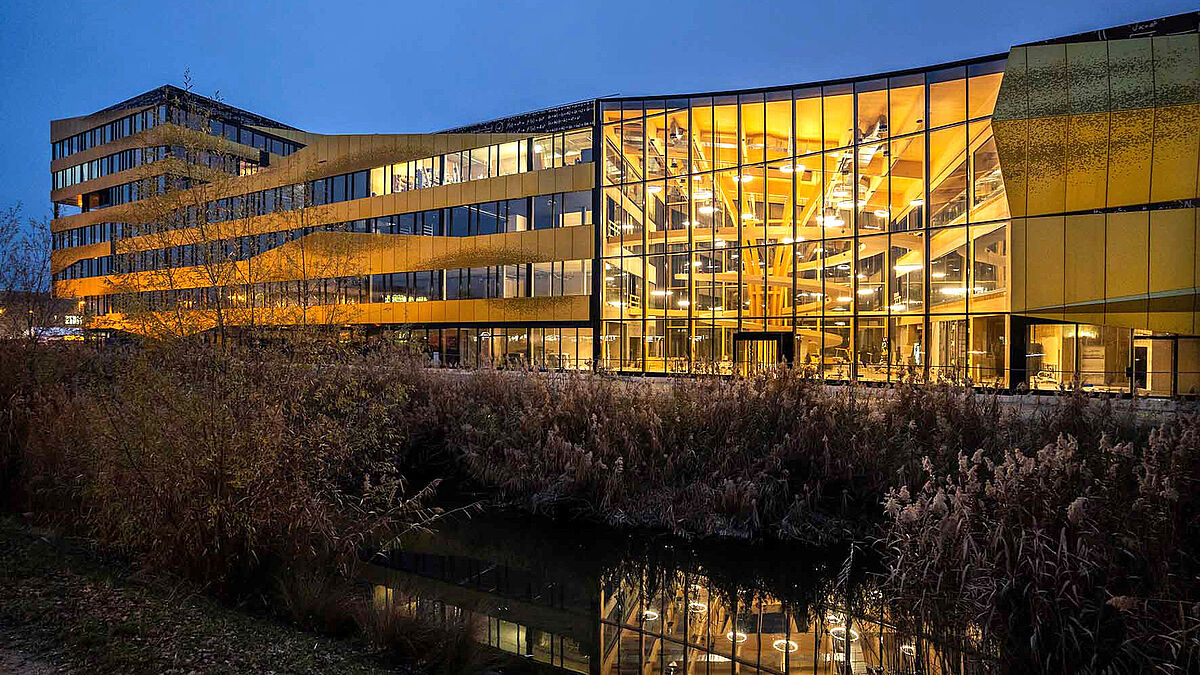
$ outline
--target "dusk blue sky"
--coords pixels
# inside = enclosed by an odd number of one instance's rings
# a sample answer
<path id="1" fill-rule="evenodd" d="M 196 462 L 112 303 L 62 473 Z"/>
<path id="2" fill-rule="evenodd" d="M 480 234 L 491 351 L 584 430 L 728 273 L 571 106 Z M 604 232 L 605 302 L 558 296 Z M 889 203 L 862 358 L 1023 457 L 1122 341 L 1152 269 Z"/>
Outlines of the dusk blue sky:
<path id="1" fill-rule="evenodd" d="M 180 84 L 189 67 L 198 93 L 209 95 L 218 90 L 226 102 L 308 130 L 326 133 L 425 132 L 596 96 L 689 92 L 796 83 L 914 67 L 1006 51 L 1012 45 L 1194 10 L 1195 0 L 962 2 L 869 2 L 861 0 L 762 2 L 532 1 L 318 2 L 194 1 L 57 3 L 49 0 L 0 0 L 0 119 L 5 127 L 0 142 L 0 208 L 21 200 L 29 216 L 49 210 L 49 120 L 89 113 L 164 83 Z"/>

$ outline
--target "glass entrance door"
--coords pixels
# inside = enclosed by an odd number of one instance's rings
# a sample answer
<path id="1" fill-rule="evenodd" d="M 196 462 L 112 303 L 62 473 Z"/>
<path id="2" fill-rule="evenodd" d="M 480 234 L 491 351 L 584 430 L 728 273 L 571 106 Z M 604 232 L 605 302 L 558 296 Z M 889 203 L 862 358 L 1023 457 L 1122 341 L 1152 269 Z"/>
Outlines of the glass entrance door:
<path id="1" fill-rule="evenodd" d="M 791 361 L 792 355 L 791 344 L 784 342 L 792 337 L 791 334 L 769 333 L 739 333 L 734 336 L 734 348 L 736 374 L 746 377 L 757 375 Z"/>
<path id="2" fill-rule="evenodd" d="M 1174 366 L 1176 341 L 1172 338 L 1134 338 L 1133 345 L 1133 386 L 1138 396 L 1171 397 L 1174 391 Z"/>

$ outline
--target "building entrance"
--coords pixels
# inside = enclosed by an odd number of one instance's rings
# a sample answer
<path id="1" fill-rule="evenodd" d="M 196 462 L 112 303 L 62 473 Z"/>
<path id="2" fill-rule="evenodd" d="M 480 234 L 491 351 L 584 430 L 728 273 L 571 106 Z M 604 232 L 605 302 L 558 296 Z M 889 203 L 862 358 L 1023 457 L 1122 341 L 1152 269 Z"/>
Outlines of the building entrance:
<path id="1" fill-rule="evenodd" d="M 758 332 L 744 332 L 733 335 L 736 373 L 741 376 L 753 376 L 777 367 L 781 364 L 791 364 L 794 353 L 794 338 L 791 333 L 773 332 L 766 333 Z"/>

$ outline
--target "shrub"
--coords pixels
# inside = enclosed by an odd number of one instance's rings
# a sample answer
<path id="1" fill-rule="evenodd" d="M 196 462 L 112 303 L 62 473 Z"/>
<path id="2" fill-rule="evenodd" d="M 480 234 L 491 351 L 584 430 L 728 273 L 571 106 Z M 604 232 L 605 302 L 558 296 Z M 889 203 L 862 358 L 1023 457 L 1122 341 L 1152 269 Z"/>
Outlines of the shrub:
<path id="1" fill-rule="evenodd" d="M 238 595 L 262 586 L 281 561 L 317 559 L 335 567 L 349 565 L 360 547 L 438 515 L 425 507 L 435 483 L 410 495 L 395 458 L 405 426 L 397 421 L 405 401 L 404 387 L 368 361 L 311 363 L 274 352 L 241 353 L 202 346 L 179 345 L 134 352 L 105 353 L 91 358 L 94 374 L 46 404 L 30 407 L 34 420 L 23 443 L 23 486 L 29 503 L 38 505 L 43 516 L 68 522 L 151 565 L 172 570 L 207 585 L 220 595 Z"/>

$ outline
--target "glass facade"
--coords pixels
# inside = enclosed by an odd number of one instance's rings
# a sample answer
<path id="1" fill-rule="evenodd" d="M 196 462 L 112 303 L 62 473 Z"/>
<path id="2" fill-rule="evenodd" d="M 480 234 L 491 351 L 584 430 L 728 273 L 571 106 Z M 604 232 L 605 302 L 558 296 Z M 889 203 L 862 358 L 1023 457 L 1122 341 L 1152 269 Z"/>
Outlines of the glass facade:
<path id="1" fill-rule="evenodd" d="M 735 344 L 754 335 L 786 335 L 795 363 L 835 380 L 894 381 L 904 377 L 963 378 L 1005 383 L 1008 297 L 1008 210 L 990 120 L 1005 65 L 1002 59 L 937 70 L 796 89 L 670 99 L 632 99 L 602 101 L 602 365 L 615 371 L 733 373 L 739 361 Z"/>

